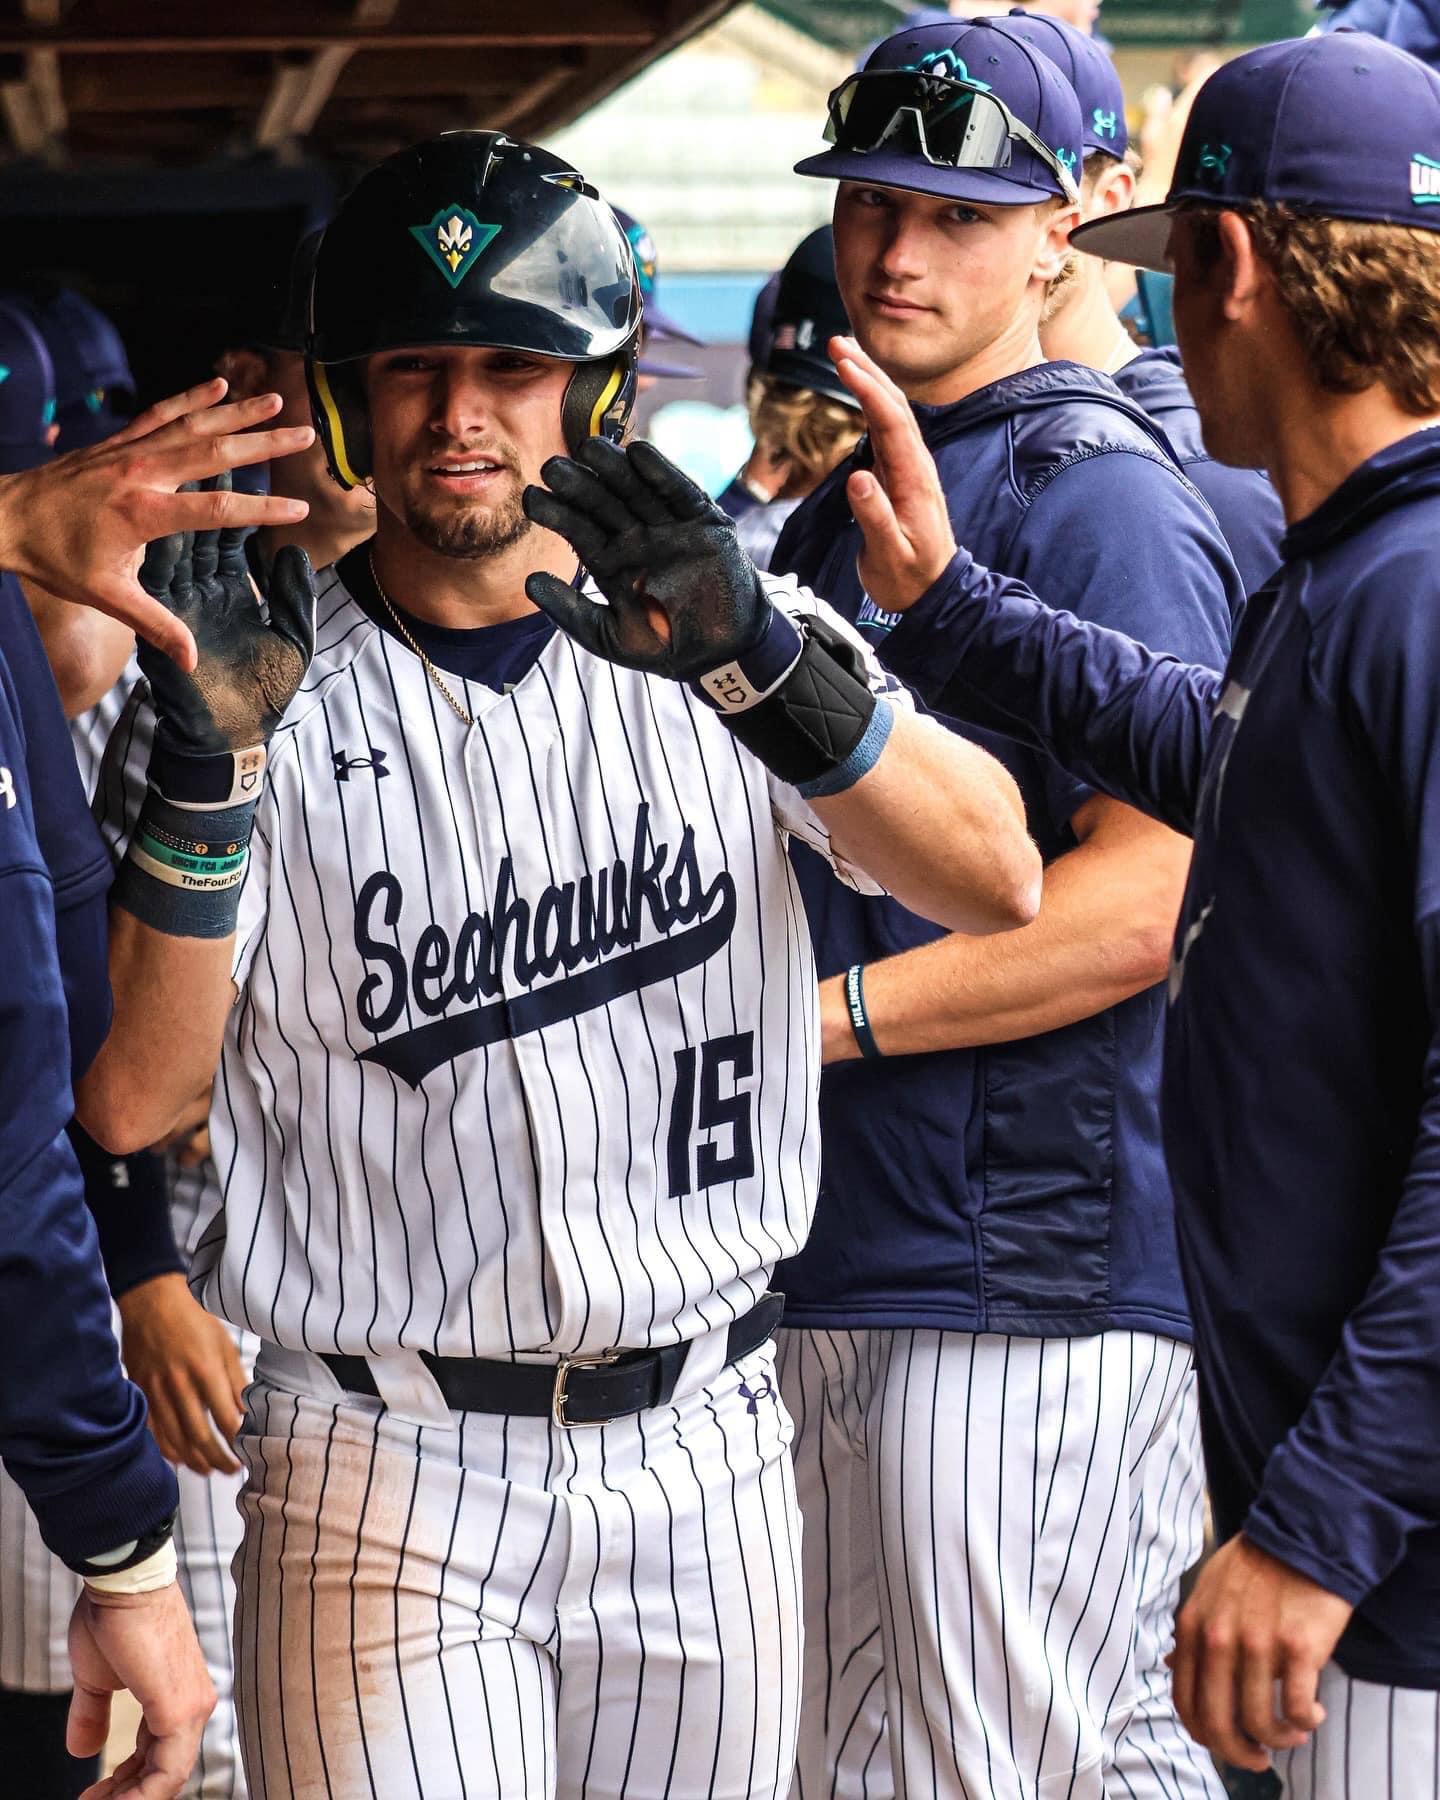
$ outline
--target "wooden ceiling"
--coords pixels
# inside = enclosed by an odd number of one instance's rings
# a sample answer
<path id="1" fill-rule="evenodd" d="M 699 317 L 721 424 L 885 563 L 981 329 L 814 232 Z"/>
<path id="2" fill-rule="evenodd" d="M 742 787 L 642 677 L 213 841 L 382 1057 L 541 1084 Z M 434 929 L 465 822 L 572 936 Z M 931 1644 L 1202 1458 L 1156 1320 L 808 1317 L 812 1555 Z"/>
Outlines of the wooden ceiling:
<path id="1" fill-rule="evenodd" d="M 0 109 L 11 155 L 62 166 L 104 163 L 170 165 L 266 153 L 284 159 L 360 163 L 444 129 L 479 125 L 533 138 L 568 121 L 663 52 L 726 10 L 733 0 L 0 0 Z"/>

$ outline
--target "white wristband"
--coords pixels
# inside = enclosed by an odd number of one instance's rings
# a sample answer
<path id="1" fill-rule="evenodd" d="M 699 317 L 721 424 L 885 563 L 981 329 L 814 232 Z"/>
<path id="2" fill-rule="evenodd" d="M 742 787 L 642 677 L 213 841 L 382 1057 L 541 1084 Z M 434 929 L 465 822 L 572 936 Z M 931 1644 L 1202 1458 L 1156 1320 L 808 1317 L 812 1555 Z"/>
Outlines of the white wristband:
<path id="1" fill-rule="evenodd" d="M 97 1591 L 111 1594 L 132 1595 L 148 1593 L 169 1585 L 177 1579 L 177 1556 L 173 1540 L 168 1539 L 153 1554 L 129 1568 L 109 1575 L 87 1574 L 84 1578 L 87 1586 Z"/>

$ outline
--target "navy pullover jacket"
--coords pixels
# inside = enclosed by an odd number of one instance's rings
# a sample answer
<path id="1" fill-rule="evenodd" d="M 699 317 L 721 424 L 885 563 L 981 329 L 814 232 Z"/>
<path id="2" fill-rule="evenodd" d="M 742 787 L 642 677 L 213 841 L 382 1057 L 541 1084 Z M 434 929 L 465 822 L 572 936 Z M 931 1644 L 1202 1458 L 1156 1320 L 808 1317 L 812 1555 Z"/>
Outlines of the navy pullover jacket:
<path id="1" fill-rule="evenodd" d="M 79 1168 L 64 1131 L 73 1109 L 71 1079 L 88 1065 L 108 1029 L 110 1000 L 106 954 L 106 897 L 111 875 L 108 857 L 86 807 L 71 743 L 43 649 L 17 582 L 0 576 L 0 880 L 6 941 L 0 968 L 0 1256 L 0 1317 L 8 1321 L 0 1383 L 0 1455 L 32 1507 L 47 1545 L 71 1563 L 126 1542 L 163 1522 L 177 1507 L 177 1482 L 147 1429 L 144 1399 L 121 1373 L 93 1224 L 85 1206 Z"/>
<path id="2" fill-rule="evenodd" d="M 1125 1327 L 1189 1337 L 1157 1116 L 1163 992 L 1157 987 L 1099 1015 L 1046 1035 L 971 1050 L 834 1065 L 821 1078 L 822 1176 L 816 1222 L 805 1250 L 779 1270 L 790 1325 L 819 1327 L 925 1327 L 1061 1336 Z M 1196 661 L 1220 663 L 1242 590 L 1210 511 L 1172 463 L 1162 433 L 1100 373 L 1054 362 L 1003 379 L 947 408 L 916 408 L 945 485 L 957 537 L 991 565 L 1065 597 L 1084 615 Z M 878 613 L 860 588 L 854 560 L 861 541 L 844 494 L 846 464 L 787 522 L 772 567 L 795 572 L 876 642 L 882 654 L 895 617 Z M 943 930 L 888 899 L 867 899 L 836 883 L 806 851 L 794 851 L 822 977 L 941 937 Z M 1022 789 L 1030 828 L 1047 862 L 1076 846 L 1071 818 L 1093 790 L 1035 749 L 964 726 L 1009 768 Z"/>
<path id="3" fill-rule="evenodd" d="M 1352 1678 L 1440 1690 L 1440 576 L 1440 431 L 1419 432 L 1372 458 L 1285 538 L 1281 573 L 1249 603 L 1225 676 L 1177 662 L 1055 611 L 961 555 L 886 641 L 890 663 L 945 708 L 1044 747 L 1089 780 L 1195 837 L 1192 872 L 1174 946 L 1164 1073 L 1164 1128 L 1187 1288 L 1194 1316 L 1206 1463 L 1216 1520 L 1358 1606 L 1336 1658 Z"/>
<path id="4" fill-rule="evenodd" d="M 1178 348 L 1167 346 L 1144 351 L 1112 376 L 1116 386 L 1163 429 L 1179 466 L 1212 508 L 1248 594 L 1254 592 L 1277 569 L 1285 525 L 1280 499 L 1263 471 L 1230 467 L 1214 459 L 1204 447 L 1198 415 L 1183 373 Z"/>

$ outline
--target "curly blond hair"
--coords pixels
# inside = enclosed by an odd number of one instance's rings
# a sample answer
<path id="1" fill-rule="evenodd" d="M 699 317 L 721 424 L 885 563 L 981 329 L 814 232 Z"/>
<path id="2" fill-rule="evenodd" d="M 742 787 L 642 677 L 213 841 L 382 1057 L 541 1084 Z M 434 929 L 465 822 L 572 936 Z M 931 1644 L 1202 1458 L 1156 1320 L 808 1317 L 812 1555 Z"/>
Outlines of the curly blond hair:
<path id="1" fill-rule="evenodd" d="M 788 485 L 803 488 L 804 482 L 813 486 L 834 468 L 858 441 L 865 428 L 859 411 L 813 390 L 785 383 L 768 374 L 756 373 L 751 376 L 747 398 L 751 428 L 755 441 L 774 456 L 786 456 L 793 470 Z"/>
<path id="2" fill-rule="evenodd" d="M 1311 216 L 1280 205 L 1256 205 L 1243 213 L 1257 251 L 1274 275 L 1279 295 L 1294 323 L 1311 369 L 1322 387 L 1336 393 L 1357 393 L 1380 382 L 1404 410 L 1420 417 L 1440 410 L 1440 233 L 1405 226 Z M 1213 210 L 1187 208 L 1196 258 L 1204 269 L 1214 265 L 1220 254 L 1219 228 Z"/>

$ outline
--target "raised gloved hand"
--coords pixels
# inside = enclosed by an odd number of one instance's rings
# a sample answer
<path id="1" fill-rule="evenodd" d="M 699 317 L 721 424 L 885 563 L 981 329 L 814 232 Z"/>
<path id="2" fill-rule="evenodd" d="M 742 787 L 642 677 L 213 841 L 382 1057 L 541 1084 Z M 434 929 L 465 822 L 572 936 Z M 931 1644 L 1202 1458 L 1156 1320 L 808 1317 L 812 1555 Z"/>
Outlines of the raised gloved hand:
<path id="1" fill-rule="evenodd" d="M 526 594 L 565 631 L 590 652 L 626 667 L 678 680 L 695 681 L 750 652 L 766 634 L 774 611 L 727 515 L 653 447 L 641 442 L 624 449 L 598 437 L 581 445 L 575 458 L 552 457 L 541 470 L 548 487 L 527 486 L 523 501 L 528 517 L 570 542 L 608 604 L 600 606 L 575 587 L 545 572 L 529 576 Z"/>
<path id="2" fill-rule="evenodd" d="M 159 740 L 167 748 L 189 756 L 221 755 L 266 744 L 302 681 L 314 648 L 315 591 L 308 557 L 296 546 L 279 550 L 269 586 L 267 622 L 252 583 L 245 554 L 246 528 L 228 528 L 215 531 L 175 534 L 150 544 L 140 571 L 141 585 L 193 632 L 199 654 L 195 670 L 187 674 L 161 652 L 142 642 L 137 653 L 153 694 L 160 725 Z"/>
<path id="3" fill-rule="evenodd" d="M 144 587 L 190 629 L 197 645 L 197 666 L 188 675 L 161 653 L 143 645 L 139 653 L 158 715 L 147 794 L 113 892 L 114 903 L 153 929 L 174 936 L 224 938 L 234 931 L 255 809 L 263 788 L 268 742 L 299 687 L 314 649 L 315 591 L 308 558 L 295 546 L 277 553 L 268 590 L 268 619 L 249 575 L 242 528 L 173 535 L 150 545 L 139 576 Z"/>

